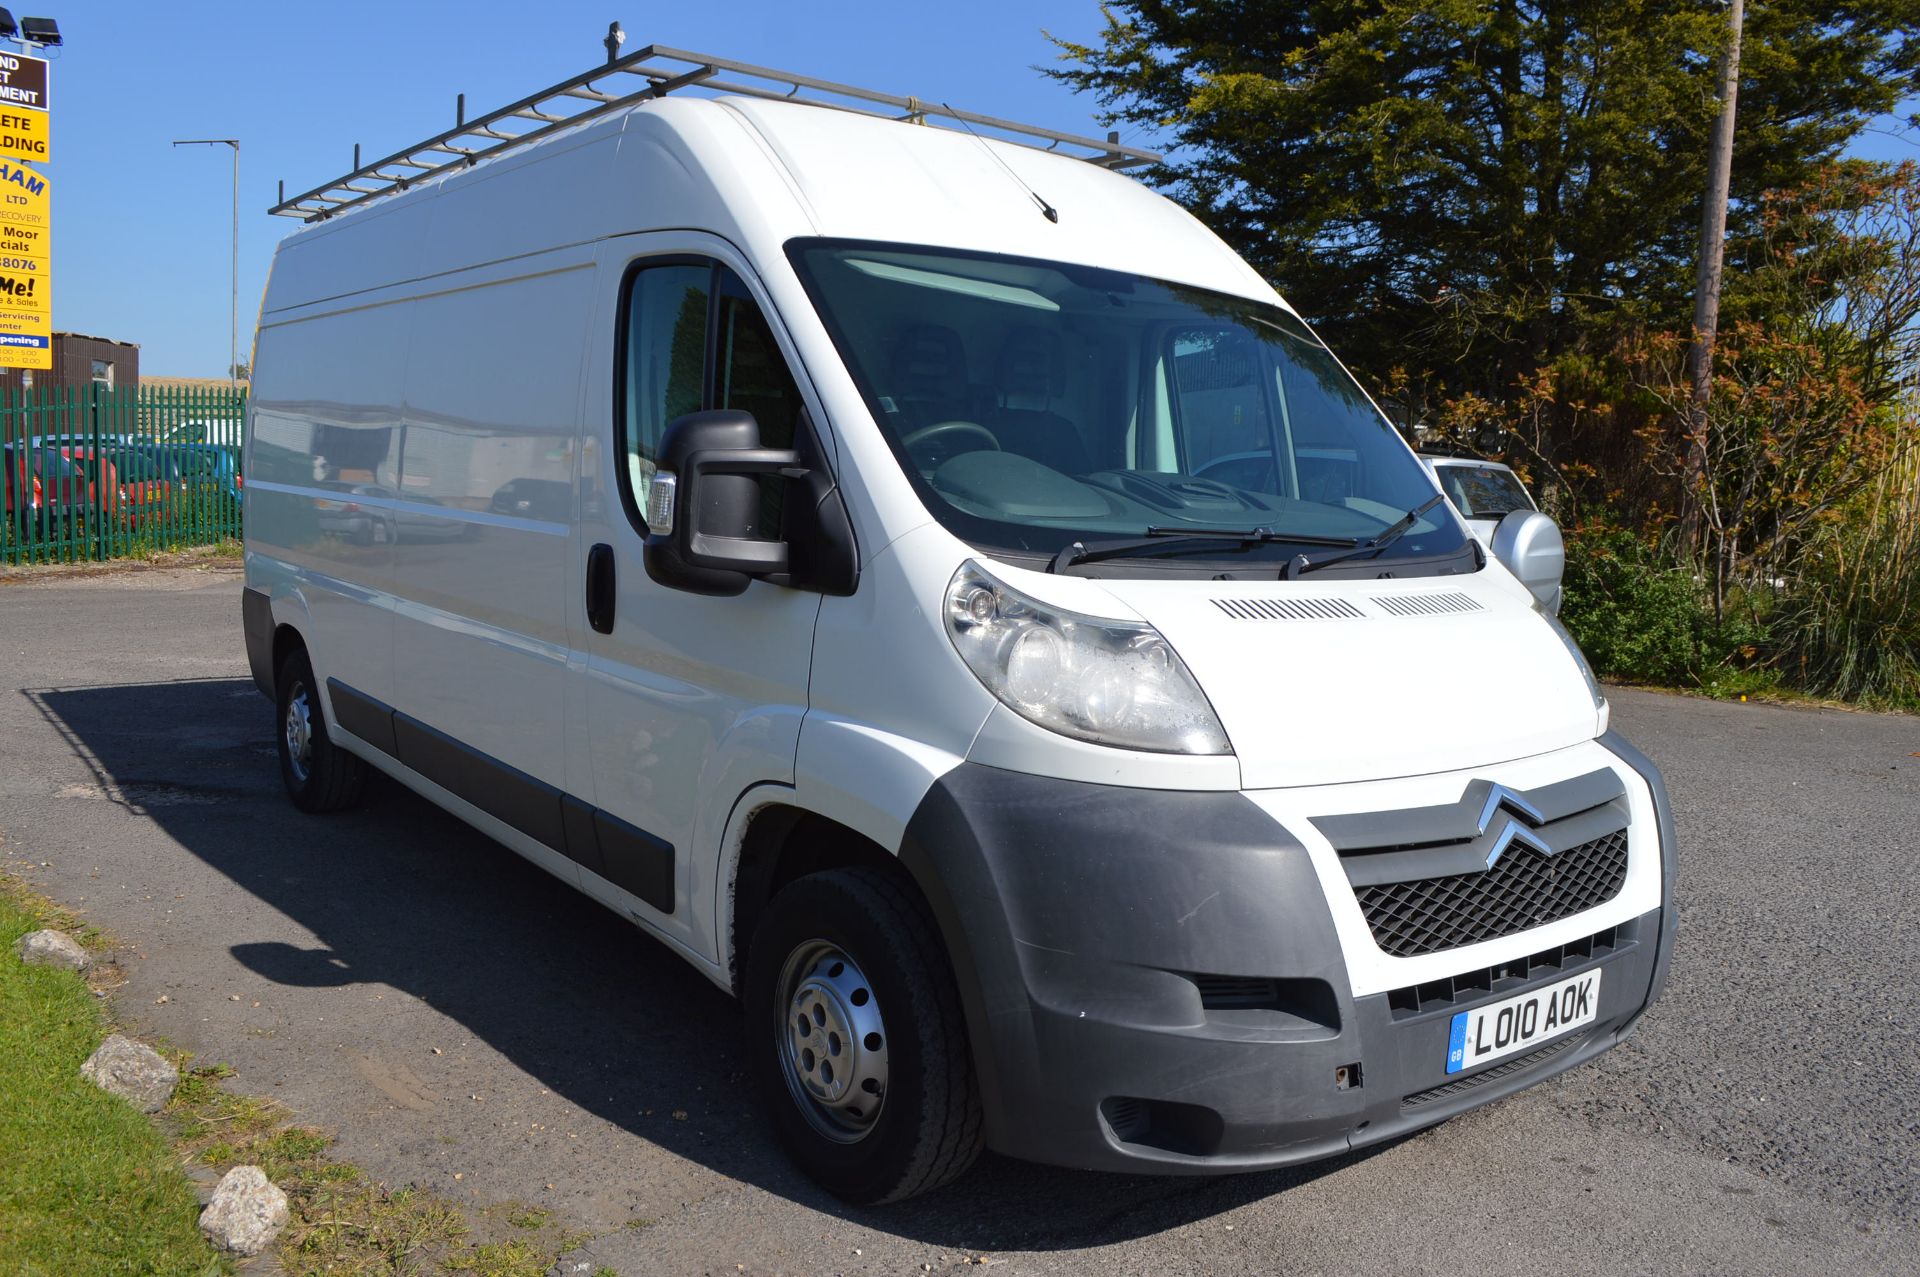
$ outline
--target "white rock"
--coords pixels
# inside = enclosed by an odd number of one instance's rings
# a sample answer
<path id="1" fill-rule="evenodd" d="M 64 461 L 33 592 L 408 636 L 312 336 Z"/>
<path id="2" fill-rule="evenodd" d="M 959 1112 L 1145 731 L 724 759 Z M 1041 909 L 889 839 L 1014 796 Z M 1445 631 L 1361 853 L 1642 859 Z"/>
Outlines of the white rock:
<path id="1" fill-rule="evenodd" d="M 155 1112 L 167 1103 L 180 1077 L 174 1066 L 149 1047 L 117 1034 L 108 1037 L 81 1067 L 82 1074 L 108 1092 L 120 1096 L 145 1112 Z"/>
<path id="2" fill-rule="evenodd" d="M 269 1181 L 260 1167 L 248 1165 L 231 1168 L 220 1180 L 208 1205 L 200 1216 L 199 1227 L 215 1247 L 242 1256 L 257 1256 L 272 1243 L 290 1218 L 287 1194 Z"/>
<path id="3" fill-rule="evenodd" d="M 22 962 L 32 965 L 54 966 L 84 973 L 91 967 L 92 956 L 73 938 L 58 930 L 38 930 L 22 936 L 16 945 L 16 952 Z"/>

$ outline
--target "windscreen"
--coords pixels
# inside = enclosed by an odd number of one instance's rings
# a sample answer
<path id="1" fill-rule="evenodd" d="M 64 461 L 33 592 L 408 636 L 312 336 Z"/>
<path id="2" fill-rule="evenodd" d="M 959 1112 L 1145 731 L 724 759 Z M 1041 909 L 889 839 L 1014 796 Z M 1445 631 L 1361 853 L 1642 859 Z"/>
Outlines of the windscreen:
<path id="1" fill-rule="evenodd" d="M 1362 545 L 1435 497 L 1435 486 L 1392 428 L 1305 324 L 1279 307 L 1123 273 L 1025 259 L 843 241 L 795 241 L 792 258 L 878 422 L 930 512 L 961 537 L 983 547 L 1050 554 L 1076 541 L 1172 534 L 1161 558 L 1285 559 L 1314 547 Z M 1384 553 L 1397 562 L 1457 556 L 1465 543 L 1457 522 L 1439 506 L 1414 523 Z M 1260 544 L 1203 542 L 1180 533 L 1264 529 Z"/>

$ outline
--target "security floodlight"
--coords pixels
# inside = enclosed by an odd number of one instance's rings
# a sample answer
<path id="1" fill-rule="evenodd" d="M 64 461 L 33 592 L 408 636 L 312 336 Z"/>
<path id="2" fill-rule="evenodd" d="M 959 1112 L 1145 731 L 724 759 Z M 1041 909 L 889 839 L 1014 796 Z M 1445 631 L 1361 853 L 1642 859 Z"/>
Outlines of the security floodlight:
<path id="1" fill-rule="evenodd" d="M 15 19 L 6 8 L 0 8 L 0 39 L 13 39 L 17 37 L 18 29 Z"/>
<path id="2" fill-rule="evenodd" d="M 64 43 L 56 20 L 42 17 L 26 17 L 19 20 L 20 38 L 24 41 L 50 47 L 59 46 Z"/>

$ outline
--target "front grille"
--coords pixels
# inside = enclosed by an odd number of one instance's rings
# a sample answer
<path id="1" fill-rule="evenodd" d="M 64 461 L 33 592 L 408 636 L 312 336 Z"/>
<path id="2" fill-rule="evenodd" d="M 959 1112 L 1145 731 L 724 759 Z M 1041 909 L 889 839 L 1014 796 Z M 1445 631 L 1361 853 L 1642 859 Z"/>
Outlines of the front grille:
<path id="1" fill-rule="evenodd" d="M 1130 1097 L 1110 1097 L 1102 1102 L 1101 1109 L 1116 1138 L 1123 1142 L 1135 1142 L 1148 1131 L 1150 1123 L 1150 1114 L 1146 1100 Z"/>
<path id="2" fill-rule="evenodd" d="M 1214 1019 L 1253 1023 L 1244 1017 L 1251 1015 L 1270 1028 L 1287 1027 L 1301 1032 L 1317 1028 L 1337 1033 L 1340 1026 L 1339 1004 L 1331 985 L 1322 979 L 1307 977 L 1272 979 L 1209 974 L 1191 974 L 1187 976 L 1199 993 L 1202 1007 Z"/>
<path id="3" fill-rule="evenodd" d="M 1276 982 L 1268 979 L 1214 975 L 1197 975 L 1190 977 L 1200 992 L 1203 1009 L 1239 1009 L 1272 1007 L 1278 1000 Z"/>
<path id="4" fill-rule="evenodd" d="M 1451 1012 L 1466 1003 L 1483 1001 L 1490 996 L 1511 994 L 1527 986 L 1561 978 L 1634 945 L 1638 935 L 1638 920 L 1630 919 L 1595 933 L 1533 954 L 1518 956 L 1493 966 L 1461 972 L 1432 981 L 1391 990 L 1388 995 L 1391 1017 L 1397 1021 L 1420 1016 Z"/>
<path id="5" fill-rule="evenodd" d="M 1618 830 L 1549 856 L 1519 845 L 1511 847 L 1491 870 L 1355 887 L 1356 896 L 1378 946 L 1393 957 L 1418 956 L 1510 935 L 1576 914 L 1615 897 L 1624 885 L 1628 864 L 1627 831 Z"/>
<path id="6" fill-rule="evenodd" d="M 1580 1034 L 1550 1044 L 1538 1050 L 1498 1064 L 1481 1072 L 1452 1080 L 1432 1088 L 1403 1097 L 1401 1107 L 1403 1111 L 1420 1108 L 1461 1094 L 1541 1064 L 1583 1042 L 1587 1035 Z"/>

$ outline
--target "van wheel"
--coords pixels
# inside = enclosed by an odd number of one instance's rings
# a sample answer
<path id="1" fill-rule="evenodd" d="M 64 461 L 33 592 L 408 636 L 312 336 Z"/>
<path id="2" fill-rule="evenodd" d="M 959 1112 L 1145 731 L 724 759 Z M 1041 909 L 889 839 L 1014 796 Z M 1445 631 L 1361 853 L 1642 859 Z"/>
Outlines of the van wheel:
<path id="1" fill-rule="evenodd" d="M 322 813 L 350 808 L 360 801 L 369 775 L 365 762 L 334 745 L 328 735 L 309 658 L 304 650 L 295 649 L 283 661 L 276 680 L 278 716 L 277 747 L 283 781 L 294 806 L 307 813 Z"/>
<path id="2" fill-rule="evenodd" d="M 958 995 L 933 918 L 912 891 L 873 869 L 844 869 L 803 876 L 780 891 L 768 905 L 751 944 L 745 987 L 750 1057 L 781 1142 L 805 1173 L 848 1202 L 865 1204 L 900 1200 L 949 1183 L 971 1166 L 983 1144 L 983 1116 Z"/>

